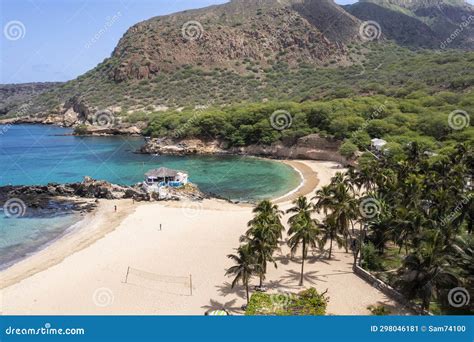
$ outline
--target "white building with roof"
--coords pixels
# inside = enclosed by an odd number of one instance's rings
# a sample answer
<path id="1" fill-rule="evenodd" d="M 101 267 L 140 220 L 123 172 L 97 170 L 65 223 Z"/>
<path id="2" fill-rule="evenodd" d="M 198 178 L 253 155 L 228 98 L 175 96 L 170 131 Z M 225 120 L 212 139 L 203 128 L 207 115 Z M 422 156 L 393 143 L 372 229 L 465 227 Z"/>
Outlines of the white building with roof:
<path id="1" fill-rule="evenodd" d="M 386 141 L 382 139 L 376 138 L 371 140 L 371 146 L 372 150 L 374 150 L 378 152 L 383 152 L 384 148 L 387 144 L 387 141 Z"/>
<path id="2" fill-rule="evenodd" d="M 174 170 L 162 167 L 162 168 L 151 170 L 145 174 L 145 181 L 143 184 L 145 189 L 149 192 L 159 192 L 160 189 L 166 187 L 180 187 L 186 185 L 189 181 L 187 173 L 182 171 Z"/>

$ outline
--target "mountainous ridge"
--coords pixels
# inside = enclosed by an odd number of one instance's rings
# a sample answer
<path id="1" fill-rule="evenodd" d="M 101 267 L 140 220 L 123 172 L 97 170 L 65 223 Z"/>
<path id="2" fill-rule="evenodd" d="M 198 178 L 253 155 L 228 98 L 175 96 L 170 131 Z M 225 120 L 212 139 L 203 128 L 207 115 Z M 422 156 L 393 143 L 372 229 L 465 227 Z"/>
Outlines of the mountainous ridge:
<path id="1" fill-rule="evenodd" d="M 421 1 L 409 0 L 362 0 L 355 4 L 346 6 L 346 10 L 361 20 L 372 20 L 378 22 L 385 36 L 401 45 L 421 48 L 443 49 L 448 47 L 472 50 L 474 46 L 474 7 L 463 0 L 425 0 Z"/>
<path id="2" fill-rule="evenodd" d="M 392 5 L 405 8 L 411 9 L 424 7 L 445 6 L 447 5 L 452 6 L 470 6 L 465 0 L 360 0 L 359 3 L 371 2 L 382 5 Z"/>
<path id="3" fill-rule="evenodd" d="M 223 67 L 243 73 L 246 67 L 245 63 L 248 58 L 263 69 L 278 60 L 294 65 L 297 59 L 307 63 L 319 65 L 334 57 L 341 65 L 350 64 L 344 44 L 358 38 L 359 21 L 329 0 L 261 0 L 257 1 L 241 0 L 234 0 L 229 3 L 202 9 L 186 11 L 167 16 L 155 17 L 135 25 L 126 32 L 114 51 L 109 62 L 111 69 L 109 74 L 114 81 L 122 81 L 129 78 L 148 78 L 158 74 L 162 71 L 173 71 L 184 65 L 201 66 L 205 68 Z M 331 25 L 338 25 L 334 29 L 330 29 Z"/>
<path id="4" fill-rule="evenodd" d="M 0 84 L 0 116 L 8 113 L 13 109 L 26 103 L 31 99 L 43 93 L 56 87 L 62 83 L 56 82 L 39 82 L 37 83 L 9 84 L 4 85 Z"/>
<path id="5" fill-rule="evenodd" d="M 238 102 L 261 102 L 275 99 L 300 101 L 328 97 L 343 97 L 354 93 L 371 95 L 375 90 L 389 92 L 392 86 L 401 86 L 415 71 L 421 75 L 416 81 L 438 89 L 458 88 L 463 89 L 470 86 L 470 73 L 460 64 L 453 67 L 454 73 L 451 77 L 444 76 L 445 64 L 436 60 L 453 60 L 459 62 L 463 59 L 453 53 L 453 57 L 430 55 L 425 58 L 435 73 L 444 74 L 436 78 L 425 69 L 407 67 L 421 59 L 401 46 L 438 49 L 447 32 L 438 28 L 443 22 L 437 15 L 431 22 L 426 19 L 434 8 L 450 23 L 456 21 L 462 13 L 471 13 L 472 6 L 458 0 L 429 0 L 422 2 L 395 0 L 366 0 L 350 6 L 338 6 L 331 0 L 233 0 L 228 3 L 151 18 L 130 27 L 120 40 L 112 54 L 95 68 L 73 80 L 53 87 L 37 96 L 25 97 L 29 111 L 21 111 L 20 115 L 61 116 L 80 110 L 76 117 L 83 118 L 99 110 L 109 110 L 120 115 L 130 113 L 159 111 L 189 106 L 227 105 Z M 460 47 L 469 50 L 473 39 L 472 30 L 467 29 L 457 36 L 453 44 L 447 44 L 447 49 Z M 15 98 L 14 104 L 10 101 L 0 115 L 16 116 L 22 99 Z M 362 29 L 368 23 L 376 35 L 367 40 Z M 404 60 L 406 72 L 393 73 L 394 64 L 400 69 Z M 441 6 L 445 12 L 439 12 L 437 7 Z M 6 101 L 0 98 L 0 107 Z M 392 44 L 389 40 L 395 41 L 399 46 Z"/>

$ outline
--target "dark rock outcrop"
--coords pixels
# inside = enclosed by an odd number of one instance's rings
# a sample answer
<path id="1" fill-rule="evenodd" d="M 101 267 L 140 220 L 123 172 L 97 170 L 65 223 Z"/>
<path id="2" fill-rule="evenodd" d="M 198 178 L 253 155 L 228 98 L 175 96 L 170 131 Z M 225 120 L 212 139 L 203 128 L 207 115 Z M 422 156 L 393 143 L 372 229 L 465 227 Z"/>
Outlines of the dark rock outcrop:
<path id="1" fill-rule="evenodd" d="M 60 208 L 77 211 L 89 211 L 95 208 L 95 200 L 100 199 L 110 200 L 121 199 L 133 199 L 138 202 L 158 199 L 151 193 L 147 193 L 143 188 L 141 183 L 134 186 L 124 186 L 112 184 L 105 181 L 95 180 L 89 177 L 85 177 L 83 181 L 78 183 L 62 184 L 56 184 L 52 183 L 44 186 L 8 186 L 0 187 L 0 208 L 8 201 L 12 199 L 19 200 L 27 207 L 40 211 L 57 210 Z M 197 200 L 201 200 L 209 197 L 200 192 L 196 186 L 190 184 L 185 187 L 176 189 L 172 188 L 168 189 L 169 199 L 176 200 L 184 199 Z M 87 199 L 91 201 L 82 200 Z"/>

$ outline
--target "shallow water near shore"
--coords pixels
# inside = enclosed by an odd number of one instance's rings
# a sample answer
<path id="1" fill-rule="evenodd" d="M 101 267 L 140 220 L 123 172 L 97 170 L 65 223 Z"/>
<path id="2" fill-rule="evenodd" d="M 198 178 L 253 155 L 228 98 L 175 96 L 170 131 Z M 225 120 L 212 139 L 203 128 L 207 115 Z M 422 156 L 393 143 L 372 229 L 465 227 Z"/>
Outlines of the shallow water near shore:
<path id="1" fill-rule="evenodd" d="M 141 137 L 73 137 L 71 129 L 40 125 L 22 125 L 5 127 L 0 126 L 0 132 L 6 132 L 0 138 L 0 186 L 10 185 L 44 185 L 50 183 L 61 183 L 80 182 L 87 176 L 117 184 L 130 185 L 141 182 L 146 171 L 162 166 L 189 172 L 191 182 L 197 184 L 202 191 L 234 200 L 245 201 L 255 201 L 266 198 L 277 198 L 297 187 L 301 181 L 300 175 L 291 167 L 282 163 L 250 157 L 230 156 L 159 156 L 143 155 L 133 153 L 145 142 Z M 79 219 L 73 214 L 53 217 L 33 217 L 14 219 L 6 217 L 0 209 L 0 269 L 12 260 L 30 253 L 60 236 Z"/>
<path id="2" fill-rule="evenodd" d="M 72 214 L 53 217 L 29 218 L 9 218 L 0 212 L 0 270 L 7 268 L 17 261 L 21 260 L 57 239 L 64 235 L 68 229 L 81 220 L 80 216 L 76 214 Z"/>

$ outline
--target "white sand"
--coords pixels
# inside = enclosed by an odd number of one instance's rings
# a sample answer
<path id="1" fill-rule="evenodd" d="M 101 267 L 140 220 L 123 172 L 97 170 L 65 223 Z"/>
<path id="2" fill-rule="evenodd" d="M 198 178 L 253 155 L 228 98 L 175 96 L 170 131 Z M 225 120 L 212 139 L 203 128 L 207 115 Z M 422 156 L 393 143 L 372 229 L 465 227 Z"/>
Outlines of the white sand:
<path id="1" fill-rule="evenodd" d="M 119 201 L 119 213 L 115 214 L 112 209 L 116 202 L 105 202 L 82 231 L 69 236 L 28 259 L 0 273 L 0 285 L 3 297 L 3 314 L 89 314 L 93 315 L 138 314 L 201 315 L 210 308 L 219 309 L 224 306 L 237 314 L 244 301 L 242 287 L 231 290 L 230 286 L 231 278 L 225 277 L 225 270 L 233 263 L 225 257 L 239 245 L 239 238 L 247 229 L 247 222 L 252 218 L 251 207 L 231 204 L 216 200 L 209 200 L 202 203 L 190 202 L 133 205 L 127 201 Z M 387 297 L 352 273 L 352 256 L 336 249 L 334 260 L 318 259 L 317 250 L 306 266 L 306 286 L 314 286 L 321 291 L 327 290 L 330 298 L 328 309 L 329 314 L 368 314 L 366 306 L 381 302 L 394 305 Z M 284 246 L 278 258 L 278 270 L 269 265 L 266 283 L 273 291 L 302 290 L 298 286 L 300 265 L 298 257 L 290 261 L 288 247 Z M 299 193 L 313 195 L 314 191 L 308 191 L 308 186 L 317 184 L 315 174 L 311 175 L 310 168 L 318 173 L 319 187 L 328 183 L 334 173 L 341 170 L 334 163 L 324 162 L 300 161 L 309 167 L 302 171 L 306 179 L 305 185 L 299 189 Z M 152 281 L 147 274 L 138 275 L 133 270 L 129 275 L 128 283 L 124 283 L 128 267 L 155 274 Z M 292 206 L 287 202 L 279 204 L 283 210 Z M 190 274 L 192 279 L 192 297 L 190 293 L 189 282 Z M 160 222 L 163 230 L 159 230 Z"/>

